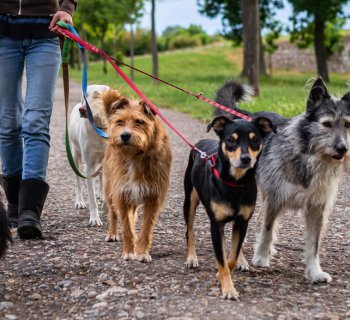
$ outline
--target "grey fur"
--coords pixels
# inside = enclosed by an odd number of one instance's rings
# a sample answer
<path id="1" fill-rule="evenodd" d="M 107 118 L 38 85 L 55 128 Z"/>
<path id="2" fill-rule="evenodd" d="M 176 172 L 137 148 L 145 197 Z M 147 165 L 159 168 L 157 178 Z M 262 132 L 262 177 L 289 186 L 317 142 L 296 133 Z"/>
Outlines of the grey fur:
<path id="1" fill-rule="evenodd" d="M 319 251 L 322 234 L 335 202 L 339 182 L 346 164 L 349 164 L 350 152 L 350 92 L 339 99 L 330 96 L 322 79 L 317 79 L 311 88 L 305 113 L 288 120 L 282 120 L 278 125 L 278 131 L 268 136 L 264 143 L 264 147 L 258 162 L 257 175 L 257 182 L 263 198 L 262 212 L 261 217 L 262 221 L 252 262 L 256 266 L 269 267 L 269 257 L 274 251 L 273 244 L 276 232 L 277 218 L 288 209 L 301 210 L 304 216 L 306 225 L 305 250 L 306 276 L 313 282 L 331 282 L 331 276 L 327 273 L 322 271 L 319 261 Z"/>

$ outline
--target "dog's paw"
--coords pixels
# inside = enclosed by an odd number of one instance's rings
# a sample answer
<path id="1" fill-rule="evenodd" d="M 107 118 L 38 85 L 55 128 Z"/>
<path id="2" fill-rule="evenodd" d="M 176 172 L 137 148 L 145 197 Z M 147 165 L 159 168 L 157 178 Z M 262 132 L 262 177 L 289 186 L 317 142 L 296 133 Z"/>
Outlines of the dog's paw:
<path id="1" fill-rule="evenodd" d="M 111 234 L 107 234 L 105 238 L 105 241 L 110 242 L 119 242 L 120 240 L 119 235 Z"/>
<path id="2" fill-rule="evenodd" d="M 123 253 L 122 258 L 124 260 L 135 260 L 136 256 L 134 253 L 129 253 L 129 252 L 127 253 Z"/>
<path id="3" fill-rule="evenodd" d="M 222 295 L 224 299 L 231 300 L 238 300 L 239 298 L 239 294 L 234 287 L 233 288 L 222 290 Z"/>
<path id="4" fill-rule="evenodd" d="M 243 257 L 239 256 L 238 259 L 236 267 L 236 269 L 240 271 L 245 272 L 249 271 L 249 264 L 245 258 L 243 255 Z"/>
<path id="5" fill-rule="evenodd" d="M 147 263 L 152 261 L 152 258 L 150 254 L 148 253 L 144 253 L 146 254 L 137 254 L 136 257 L 135 261 L 136 260 L 140 262 L 143 262 Z"/>
<path id="6" fill-rule="evenodd" d="M 192 256 L 188 256 L 187 261 L 185 263 L 186 267 L 189 268 L 197 268 L 199 264 L 198 265 L 198 260 L 196 255 Z"/>
<path id="7" fill-rule="evenodd" d="M 254 253 L 253 259 L 252 260 L 252 264 L 257 267 L 268 267 L 270 266 L 269 257 L 264 257 Z"/>
<path id="8" fill-rule="evenodd" d="M 276 248 L 272 245 L 269 250 L 270 255 L 273 256 L 277 254 L 277 252 Z"/>
<path id="9" fill-rule="evenodd" d="M 309 270 L 310 271 L 306 271 L 306 277 L 314 283 L 316 284 L 319 283 L 328 283 L 332 281 L 332 277 L 326 272 L 321 271 L 316 273 Z"/>
<path id="10" fill-rule="evenodd" d="M 75 208 L 78 209 L 83 209 L 87 208 L 87 207 L 84 201 L 76 201 L 75 204 Z"/>
<path id="11" fill-rule="evenodd" d="M 103 224 L 99 217 L 95 218 L 90 218 L 89 223 L 90 226 L 102 226 Z"/>

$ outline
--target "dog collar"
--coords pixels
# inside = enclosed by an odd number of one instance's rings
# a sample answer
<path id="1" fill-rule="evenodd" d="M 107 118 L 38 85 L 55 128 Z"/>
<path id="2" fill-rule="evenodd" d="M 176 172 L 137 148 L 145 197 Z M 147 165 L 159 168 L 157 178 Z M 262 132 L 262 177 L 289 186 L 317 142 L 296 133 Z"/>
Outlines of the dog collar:
<path id="1" fill-rule="evenodd" d="M 209 170 L 213 173 L 216 178 L 226 185 L 232 187 L 236 188 L 240 187 L 244 187 L 244 185 L 240 184 L 238 184 L 228 181 L 223 180 L 220 175 L 219 170 L 218 172 L 217 165 L 215 159 L 215 153 L 208 157 L 207 156 L 206 160 L 209 166 Z"/>

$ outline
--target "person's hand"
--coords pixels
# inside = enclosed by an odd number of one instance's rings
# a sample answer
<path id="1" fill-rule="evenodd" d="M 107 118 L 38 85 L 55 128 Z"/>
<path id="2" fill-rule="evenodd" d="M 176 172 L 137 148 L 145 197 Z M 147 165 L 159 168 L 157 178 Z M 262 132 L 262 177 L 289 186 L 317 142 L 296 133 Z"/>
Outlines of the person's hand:
<path id="1" fill-rule="evenodd" d="M 56 32 L 57 34 L 57 27 L 56 22 L 59 20 L 61 20 L 67 23 L 68 24 L 73 25 L 72 17 L 68 12 L 62 11 L 57 11 L 55 15 L 54 15 L 50 24 L 49 28 L 52 32 Z"/>

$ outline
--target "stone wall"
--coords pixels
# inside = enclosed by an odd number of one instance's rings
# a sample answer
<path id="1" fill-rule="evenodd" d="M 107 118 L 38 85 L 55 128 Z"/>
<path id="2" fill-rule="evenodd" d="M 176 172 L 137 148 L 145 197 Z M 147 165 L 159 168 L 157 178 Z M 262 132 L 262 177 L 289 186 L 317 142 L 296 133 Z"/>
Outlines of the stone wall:
<path id="1" fill-rule="evenodd" d="M 316 71 L 316 62 L 313 48 L 303 49 L 299 49 L 296 45 L 289 42 L 288 40 L 284 42 L 278 43 L 278 48 L 272 56 L 269 62 L 270 58 L 266 55 L 266 66 L 269 66 L 269 63 L 272 63 L 272 69 L 293 69 L 301 71 Z M 332 55 L 328 61 L 328 67 L 330 72 L 345 73 L 350 72 L 350 36 L 345 36 L 343 42 L 344 40 L 344 48 L 340 54 L 336 54 Z"/>

